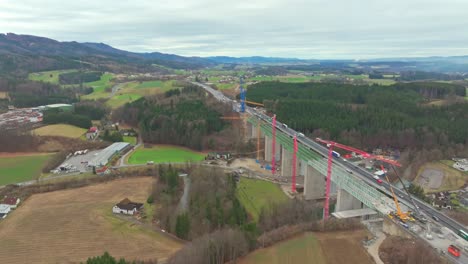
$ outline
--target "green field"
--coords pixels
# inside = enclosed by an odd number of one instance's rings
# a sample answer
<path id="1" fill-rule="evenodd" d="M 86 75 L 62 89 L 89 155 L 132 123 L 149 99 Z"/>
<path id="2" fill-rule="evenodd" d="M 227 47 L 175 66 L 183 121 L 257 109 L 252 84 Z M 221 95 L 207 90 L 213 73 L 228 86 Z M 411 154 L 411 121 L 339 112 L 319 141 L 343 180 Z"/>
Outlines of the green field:
<path id="1" fill-rule="evenodd" d="M 162 87 L 164 83 L 163 81 L 146 81 L 141 83 L 136 86 L 137 89 L 148 88 Z"/>
<path id="2" fill-rule="evenodd" d="M 137 139 L 136 141 L 136 137 L 130 136 L 123 136 L 123 141 L 129 143 L 133 145 L 136 145 Z"/>
<path id="3" fill-rule="evenodd" d="M 28 181 L 35 179 L 35 177 L 41 175 L 41 170 L 44 164 L 51 155 L 32 155 L 30 156 L 0 157 L 0 185 L 3 185 Z"/>
<path id="4" fill-rule="evenodd" d="M 27 76 L 30 80 L 47 82 L 57 84 L 59 84 L 59 75 L 63 73 L 73 72 L 77 70 L 58 70 L 54 71 L 50 71 L 31 73 Z"/>
<path id="5" fill-rule="evenodd" d="M 296 237 L 276 244 L 267 248 L 256 250 L 239 261 L 240 264 L 281 264 L 285 263 L 292 264 L 301 264 L 306 263 L 323 264 L 327 263 L 325 254 L 322 250 L 320 243 L 313 233 L 305 233 Z"/>
<path id="6" fill-rule="evenodd" d="M 85 86 L 91 87 L 94 89 L 93 93 L 83 96 L 81 97 L 84 99 L 92 99 L 90 100 L 108 97 L 110 93 L 105 91 L 108 88 L 112 87 L 113 83 L 112 84 L 111 80 L 114 76 L 110 73 L 106 73 L 101 76 L 100 80 L 92 82 L 84 83 Z"/>
<path id="7" fill-rule="evenodd" d="M 144 164 L 150 161 L 157 163 L 176 163 L 190 161 L 200 161 L 205 159 L 205 155 L 200 153 L 183 148 L 172 146 L 155 146 L 151 148 L 139 148 L 129 157 L 128 162 L 130 164 Z"/>
<path id="8" fill-rule="evenodd" d="M 73 138 L 78 138 L 85 135 L 85 134 L 87 130 L 82 128 L 71 125 L 65 124 L 52 124 L 54 125 L 49 125 L 45 126 L 32 130 L 33 135 L 44 136 L 57 136 Z"/>
<path id="9" fill-rule="evenodd" d="M 237 191 L 237 195 L 240 201 L 244 206 L 248 212 L 253 218 L 257 222 L 261 208 L 268 206 L 270 204 L 282 202 L 286 201 L 288 198 L 283 192 L 277 184 L 266 181 L 246 178 L 242 178 L 238 185 Z"/>
<path id="10" fill-rule="evenodd" d="M 142 97 L 141 95 L 137 94 L 130 94 L 132 93 L 126 94 L 120 94 L 120 92 L 119 91 L 119 95 L 116 95 L 109 99 L 106 103 L 106 104 L 112 108 L 117 108 L 126 104 L 134 101 L 137 100 Z"/>

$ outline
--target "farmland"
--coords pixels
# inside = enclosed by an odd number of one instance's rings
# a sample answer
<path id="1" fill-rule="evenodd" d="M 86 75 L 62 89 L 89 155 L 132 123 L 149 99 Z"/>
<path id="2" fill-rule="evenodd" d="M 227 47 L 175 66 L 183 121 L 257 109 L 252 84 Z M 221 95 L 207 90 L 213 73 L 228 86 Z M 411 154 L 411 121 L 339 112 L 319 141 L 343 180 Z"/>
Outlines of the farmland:
<path id="1" fill-rule="evenodd" d="M 59 136 L 73 138 L 78 138 L 83 135 L 86 131 L 86 129 L 81 128 L 74 126 L 66 124 L 55 124 L 53 125 L 49 125 L 35 129 L 31 132 L 36 135 L 41 136 Z"/>
<path id="2" fill-rule="evenodd" d="M 315 235 L 311 233 L 304 233 L 294 238 L 280 242 L 270 247 L 257 250 L 250 254 L 239 262 L 241 264 L 280 264 L 284 263 L 293 264 L 311 263 L 316 264 L 327 264 L 324 253 Z"/>
<path id="3" fill-rule="evenodd" d="M 130 136 L 123 136 L 123 141 L 129 143 L 133 145 L 136 145 L 137 141 L 136 137 Z"/>
<path id="4" fill-rule="evenodd" d="M 83 96 L 82 95 L 83 99 L 96 99 L 108 97 L 110 93 L 105 91 L 107 90 L 105 89 L 111 88 L 113 84 L 111 80 L 114 76 L 110 73 L 106 73 L 101 76 L 100 80 L 92 82 L 86 83 L 83 84 L 86 86 L 91 87 L 95 90 L 90 94 Z"/>
<path id="5" fill-rule="evenodd" d="M 295 264 L 301 264 L 305 263 L 316 264 L 330 264 L 353 263 L 369 264 L 373 262 L 367 254 L 362 246 L 361 242 L 365 235 L 365 230 L 359 231 L 330 232 L 322 233 L 305 233 L 288 240 L 280 242 L 270 247 L 257 250 L 247 256 L 239 261 L 240 264 L 278 264 L 282 263 Z"/>
<path id="6" fill-rule="evenodd" d="M 106 104 L 112 108 L 117 108 L 121 106 L 134 101 L 142 97 L 141 95 L 137 94 L 130 94 L 132 93 L 126 94 L 120 94 L 119 92 L 119 95 L 116 95 L 109 99 L 106 103 Z"/>
<path id="7" fill-rule="evenodd" d="M 29 181 L 35 179 L 35 177 L 40 175 L 42 167 L 47 160 L 50 156 L 45 154 L 12 154 L 7 153 L 0 155 L 0 186 L 3 185 L 22 182 Z"/>
<path id="8" fill-rule="evenodd" d="M 130 164 L 144 164 L 148 161 L 153 161 L 156 163 L 174 163 L 192 161 L 200 161 L 204 159 L 205 155 L 201 153 L 197 152 L 184 148 L 172 146 L 157 145 L 150 148 L 139 148 L 129 157 L 128 162 Z"/>
<path id="9" fill-rule="evenodd" d="M 149 194 L 153 179 L 148 177 L 121 179 L 110 182 L 76 189 L 52 192 L 34 195 L 4 220 L 0 222 L 0 237 L 2 237 L 2 247 L 0 247 L 0 256 L 3 263 L 73 263 L 84 261 L 90 256 L 102 255 L 105 250 L 117 258 L 124 257 L 128 259 L 138 258 L 142 260 L 157 259 L 164 260 L 180 248 L 182 244 L 162 234 L 152 231 L 123 220 L 113 215 L 111 211 L 114 204 L 127 197 L 132 201 L 144 202 Z"/>
<path id="10" fill-rule="evenodd" d="M 273 203 L 278 203 L 286 201 L 288 198 L 282 191 L 278 185 L 267 181 L 252 179 L 242 178 L 238 185 L 237 191 L 237 195 L 240 201 L 244 206 L 248 212 L 253 218 L 257 222 L 261 208 L 268 206 Z"/>
<path id="11" fill-rule="evenodd" d="M 47 82 L 55 84 L 59 84 L 59 75 L 63 73 L 67 73 L 77 71 L 75 70 L 57 70 L 55 71 L 48 71 L 42 72 L 30 73 L 28 77 L 31 80 L 38 81 Z"/>

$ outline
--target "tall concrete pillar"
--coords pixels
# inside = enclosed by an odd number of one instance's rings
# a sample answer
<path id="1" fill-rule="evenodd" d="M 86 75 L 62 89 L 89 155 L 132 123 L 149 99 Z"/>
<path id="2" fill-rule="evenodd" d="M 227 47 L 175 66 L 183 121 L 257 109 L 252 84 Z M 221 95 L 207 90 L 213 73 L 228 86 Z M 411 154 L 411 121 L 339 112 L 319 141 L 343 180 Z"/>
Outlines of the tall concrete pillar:
<path id="1" fill-rule="evenodd" d="M 279 143 L 277 139 L 276 142 L 275 148 L 276 156 L 276 161 L 280 161 L 282 157 L 282 153 L 284 150 L 284 149 L 280 143 Z"/>
<path id="2" fill-rule="evenodd" d="M 361 209 L 362 207 L 362 202 L 357 199 L 343 189 L 338 189 L 337 198 L 337 203 L 335 208 L 335 212 L 344 211 L 348 210 Z"/>
<path id="3" fill-rule="evenodd" d="M 310 165 L 306 165 L 306 170 L 304 180 L 304 196 L 305 200 L 317 199 L 325 197 L 325 176 L 324 176 Z"/>
<path id="4" fill-rule="evenodd" d="M 298 175 L 303 176 L 307 175 L 306 174 L 307 166 L 308 166 L 306 161 L 298 159 L 298 169 L 297 171 Z"/>
<path id="5" fill-rule="evenodd" d="M 285 149 L 282 150 L 281 165 L 281 176 L 291 177 L 292 175 L 292 168 L 293 154 Z"/>
<path id="6" fill-rule="evenodd" d="M 270 163 L 272 159 L 272 138 L 267 136 L 265 136 L 265 154 L 265 161 Z"/>

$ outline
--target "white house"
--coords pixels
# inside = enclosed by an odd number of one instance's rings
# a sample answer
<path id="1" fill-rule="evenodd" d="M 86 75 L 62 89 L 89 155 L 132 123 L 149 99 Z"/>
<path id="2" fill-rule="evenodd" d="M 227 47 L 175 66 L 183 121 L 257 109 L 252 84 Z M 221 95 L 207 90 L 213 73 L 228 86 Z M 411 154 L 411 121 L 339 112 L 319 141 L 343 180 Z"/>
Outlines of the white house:
<path id="1" fill-rule="evenodd" d="M 11 197 L 5 197 L 4 201 L 2 202 L 5 204 L 9 205 L 11 209 L 15 209 L 20 202 L 20 199 L 19 198 Z"/>
<path id="2" fill-rule="evenodd" d="M 112 212 L 118 214 L 122 214 L 133 215 L 139 211 L 142 207 L 143 205 L 142 203 L 138 203 L 132 202 L 127 198 L 124 199 L 113 207 Z"/>
<path id="3" fill-rule="evenodd" d="M 5 218 L 10 211 L 11 209 L 10 205 L 6 204 L 0 204 L 0 219 L 1 219 Z"/>

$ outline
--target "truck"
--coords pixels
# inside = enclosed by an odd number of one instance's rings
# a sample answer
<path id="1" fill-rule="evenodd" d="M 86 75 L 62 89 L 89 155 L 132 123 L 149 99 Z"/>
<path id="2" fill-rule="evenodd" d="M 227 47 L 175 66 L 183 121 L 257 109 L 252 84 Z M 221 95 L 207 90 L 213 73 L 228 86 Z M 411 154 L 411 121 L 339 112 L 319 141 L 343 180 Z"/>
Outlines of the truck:
<path id="1" fill-rule="evenodd" d="M 338 152 L 334 151 L 332 151 L 332 155 L 336 158 L 339 158 L 341 156 Z"/>

